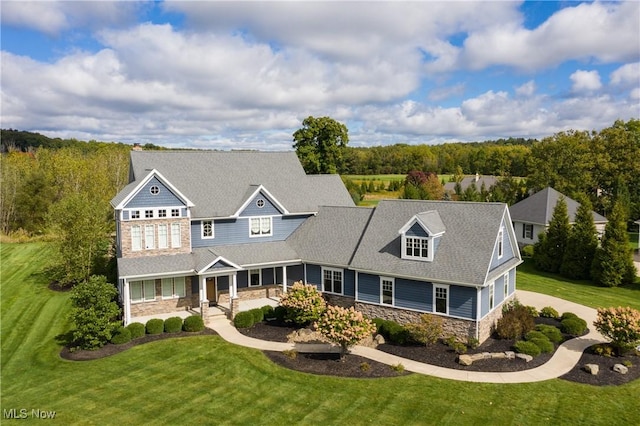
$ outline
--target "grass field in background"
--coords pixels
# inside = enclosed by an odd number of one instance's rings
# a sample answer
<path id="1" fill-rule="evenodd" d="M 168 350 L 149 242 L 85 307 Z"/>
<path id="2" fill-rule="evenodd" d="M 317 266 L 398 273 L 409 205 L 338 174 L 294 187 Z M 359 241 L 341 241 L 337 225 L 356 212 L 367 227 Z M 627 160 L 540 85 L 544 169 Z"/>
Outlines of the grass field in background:
<path id="1" fill-rule="evenodd" d="M 355 379 L 310 375 L 287 370 L 271 362 L 259 351 L 231 345 L 216 336 L 200 336 L 165 340 L 139 346 L 114 356 L 96 361 L 72 362 L 61 359 L 55 337 L 69 330 L 69 293 L 50 292 L 43 270 L 53 251 L 46 243 L 2 244 L 0 251 L 2 265 L 0 286 L 2 319 L 1 372 L 2 376 L 1 403 L 3 410 L 18 409 L 55 411 L 58 424 L 142 425 L 183 424 L 279 425 L 284 424 L 368 424 L 517 425 L 550 424 L 640 424 L 637 397 L 640 393 L 640 380 L 618 387 L 595 387 L 557 380 L 528 384 L 478 384 L 445 380 L 414 374 L 402 377 L 379 379 Z M 627 303 L 632 294 L 609 289 L 576 286 L 559 297 L 580 302 L 585 298 L 600 299 L 608 296 L 614 305 Z M 531 271 L 518 278 L 531 290 L 554 287 L 553 280 L 547 276 L 538 280 Z M 40 421 L 31 417 L 25 422 Z"/>

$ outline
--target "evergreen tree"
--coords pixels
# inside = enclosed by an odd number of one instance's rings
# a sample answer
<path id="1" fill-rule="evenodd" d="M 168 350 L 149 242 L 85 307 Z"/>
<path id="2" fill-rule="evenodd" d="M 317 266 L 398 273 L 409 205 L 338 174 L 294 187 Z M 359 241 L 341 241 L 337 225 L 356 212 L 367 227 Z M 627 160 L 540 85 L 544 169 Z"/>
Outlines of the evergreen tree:
<path id="1" fill-rule="evenodd" d="M 555 206 L 552 217 L 545 235 L 534 247 L 534 262 L 539 269 L 549 272 L 557 273 L 560 269 L 566 248 L 570 228 L 567 207 L 564 198 L 560 198 Z"/>
<path id="2" fill-rule="evenodd" d="M 591 267 L 598 244 L 597 233 L 593 219 L 592 208 L 591 204 L 586 197 L 581 197 L 581 204 L 576 213 L 575 218 L 575 222 L 569 233 L 566 248 L 560 269 L 560 272 L 563 276 L 574 279 L 589 279 Z"/>
<path id="3" fill-rule="evenodd" d="M 635 279 L 636 271 L 634 266 L 630 247 L 626 230 L 626 219 L 624 202 L 620 200 L 616 200 L 606 226 L 604 235 L 602 239 L 601 246 L 596 251 L 591 271 L 594 282 L 602 286 L 613 287 L 632 283 Z"/>

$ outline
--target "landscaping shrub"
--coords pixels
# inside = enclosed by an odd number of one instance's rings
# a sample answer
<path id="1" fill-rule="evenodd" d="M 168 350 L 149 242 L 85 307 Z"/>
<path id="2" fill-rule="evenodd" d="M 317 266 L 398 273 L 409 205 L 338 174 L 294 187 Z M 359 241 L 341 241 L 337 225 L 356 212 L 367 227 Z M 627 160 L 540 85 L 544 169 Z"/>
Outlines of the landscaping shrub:
<path id="1" fill-rule="evenodd" d="M 535 318 L 539 317 L 538 309 L 533 306 L 526 305 L 528 306 L 525 306 L 529 311 L 532 317 Z"/>
<path id="2" fill-rule="evenodd" d="M 545 318 L 549 318 L 558 319 L 560 315 L 559 314 L 553 307 L 548 306 L 543 308 L 540 311 L 540 316 Z"/>
<path id="3" fill-rule="evenodd" d="M 403 373 L 405 369 L 404 365 L 400 363 L 393 365 L 390 366 L 392 370 L 396 371 L 398 373 Z"/>
<path id="4" fill-rule="evenodd" d="M 467 342 L 467 346 L 472 349 L 476 349 L 478 347 L 480 343 L 478 339 L 474 337 L 469 337 Z"/>
<path id="5" fill-rule="evenodd" d="M 329 306 L 325 312 L 318 321 L 314 324 L 316 329 L 324 336 L 331 341 L 340 345 L 341 349 L 341 356 L 345 355 L 350 347 L 367 337 L 372 335 L 375 331 L 375 327 L 373 323 L 360 312 L 353 307 L 345 308 L 338 306 Z"/>
<path id="6" fill-rule="evenodd" d="M 580 318 L 577 317 L 573 318 L 568 318 L 561 321 L 561 326 L 564 333 L 576 336 L 582 335 L 587 329 L 587 322 Z"/>
<path id="7" fill-rule="evenodd" d="M 263 312 L 263 315 L 264 319 L 271 319 L 275 317 L 274 311 L 274 307 L 270 305 L 266 305 L 261 308 Z"/>
<path id="8" fill-rule="evenodd" d="M 164 321 L 161 319 L 156 319 L 158 318 L 154 319 L 150 319 L 146 324 L 146 333 L 149 334 L 159 334 L 163 333 L 164 329 Z"/>
<path id="9" fill-rule="evenodd" d="M 560 319 L 561 321 L 566 319 L 573 318 L 577 318 L 579 317 L 575 314 L 571 312 L 564 312 L 560 317 Z"/>
<path id="10" fill-rule="evenodd" d="M 202 317 L 198 315 L 194 315 L 187 317 L 184 321 L 183 326 L 183 330 L 187 332 L 198 332 L 204 330 L 204 322 Z"/>
<path id="11" fill-rule="evenodd" d="M 529 340 L 527 341 L 534 343 L 539 348 L 541 353 L 550 353 L 554 351 L 554 345 L 546 336 L 540 338 L 536 337 Z"/>
<path id="12" fill-rule="evenodd" d="M 141 323 L 137 322 L 134 322 L 129 324 L 126 328 L 130 331 L 131 339 L 135 339 L 141 337 L 145 335 L 145 325 Z"/>
<path id="13" fill-rule="evenodd" d="M 382 328 L 382 326 L 386 320 L 382 319 L 383 318 L 375 317 L 377 318 L 373 318 L 372 321 L 376 327 L 378 335 L 379 334 L 383 334 L 381 330 Z"/>
<path id="14" fill-rule="evenodd" d="M 535 325 L 534 318 L 528 308 L 518 303 L 514 303 L 509 305 L 507 309 L 503 312 L 503 316 L 497 321 L 496 332 L 501 339 L 519 339 L 534 328 Z"/>
<path id="15" fill-rule="evenodd" d="M 541 351 L 538 345 L 533 342 L 529 341 L 517 341 L 514 346 L 515 351 L 519 353 L 527 354 L 533 357 L 540 355 Z"/>
<path id="16" fill-rule="evenodd" d="M 531 258 L 534 254 L 534 246 L 532 245 L 527 245 L 522 248 L 521 253 L 523 257 Z"/>
<path id="17" fill-rule="evenodd" d="M 604 336 L 611 339 L 612 344 L 617 350 L 620 355 L 627 350 L 632 348 L 640 343 L 640 311 L 629 307 L 620 307 L 616 308 L 599 308 L 597 311 L 597 319 L 594 323 L 595 328 Z"/>
<path id="18" fill-rule="evenodd" d="M 562 334 L 559 328 L 550 325 L 540 324 L 536 326 L 536 330 L 540 332 L 546 336 L 549 340 L 556 344 L 562 342 L 563 338 Z"/>
<path id="19" fill-rule="evenodd" d="M 383 320 L 380 329 L 380 334 L 382 334 L 388 342 L 395 344 L 401 345 L 405 345 L 409 340 L 409 334 L 405 328 L 397 322 L 389 320 Z"/>
<path id="20" fill-rule="evenodd" d="M 286 308 L 285 320 L 293 322 L 300 325 L 305 325 L 319 319 L 326 309 L 326 303 L 321 294 L 314 285 L 305 285 L 300 281 L 294 283 L 290 289 L 280 298 L 280 305 Z"/>
<path id="21" fill-rule="evenodd" d="M 282 306 L 276 306 L 274 309 L 274 315 L 277 321 L 282 322 L 285 320 L 287 312 L 286 308 Z"/>
<path id="22" fill-rule="evenodd" d="M 260 308 L 256 308 L 249 310 L 253 317 L 253 322 L 254 324 L 262 322 L 264 319 L 264 313 L 262 309 Z"/>
<path id="23" fill-rule="evenodd" d="M 613 355 L 614 351 L 612 346 L 608 344 L 599 344 L 594 346 L 593 350 L 596 355 L 607 357 L 611 357 Z"/>
<path id="24" fill-rule="evenodd" d="M 370 370 L 371 368 L 370 364 L 367 362 L 362 362 L 359 367 L 361 371 L 366 372 Z"/>
<path id="25" fill-rule="evenodd" d="M 404 326 L 409 336 L 412 341 L 426 345 L 435 343 L 442 334 L 443 330 L 443 321 L 441 317 L 435 315 L 423 314 L 420 317 L 420 322 L 416 323 L 411 323 Z"/>
<path id="26" fill-rule="evenodd" d="M 118 345 L 128 343 L 131 339 L 131 333 L 129 329 L 121 326 L 116 330 L 111 339 L 111 343 Z"/>
<path id="27" fill-rule="evenodd" d="M 288 358 L 292 360 L 294 360 L 297 358 L 298 352 L 292 349 L 288 349 L 290 350 L 284 350 L 282 353 Z"/>
<path id="28" fill-rule="evenodd" d="M 167 318 L 164 322 L 164 331 L 167 333 L 177 333 L 181 331 L 182 330 L 183 322 L 182 318 L 175 316 L 177 317 L 173 317 Z"/>
<path id="29" fill-rule="evenodd" d="M 545 336 L 542 332 L 535 330 L 528 332 L 525 336 L 525 340 L 529 341 L 536 338 L 545 339 L 549 340 L 546 335 Z"/>
<path id="30" fill-rule="evenodd" d="M 236 328 L 246 328 L 250 327 L 254 325 L 254 318 L 253 314 L 249 311 L 244 311 L 238 313 L 234 318 L 234 324 Z"/>

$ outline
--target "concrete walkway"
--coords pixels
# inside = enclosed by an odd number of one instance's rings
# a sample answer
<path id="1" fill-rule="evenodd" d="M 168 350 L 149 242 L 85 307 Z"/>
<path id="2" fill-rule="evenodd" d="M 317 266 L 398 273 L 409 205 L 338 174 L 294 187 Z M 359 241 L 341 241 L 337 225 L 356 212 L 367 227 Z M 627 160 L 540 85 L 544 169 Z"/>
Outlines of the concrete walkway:
<path id="1" fill-rule="evenodd" d="M 587 335 L 569 340 L 558 347 L 552 358 L 544 364 L 532 369 L 515 372 L 481 372 L 450 369 L 419 362 L 403 358 L 374 349 L 362 346 L 355 346 L 350 353 L 390 365 L 402 364 L 407 371 L 447 379 L 472 382 L 495 383 L 518 383 L 537 382 L 556 378 L 570 371 L 578 362 L 584 350 L 591 345 L 606 342 L 602 335 L 593 330 L 593 323 L 596 319 L 597 314 L 595 309 L 554 297 L 528 291 L 518 290 L 516 296 L 522 304 L 534 306 L 539 310 L 544 307 L 552 305 L 559 313 L 572 312 L 585 320 L 591 330 Z M 328 344 L 286 343 L 265 341 L 245 336 L 237 331 L 230 321 L 223 317 L 210 319 L 207 325 L 214 330 L 225 340 L 231 343 L 261 350 L 277 351 L 292 350 L 305 353 L 328 352 L 339 352 L 339 347 Z"/>

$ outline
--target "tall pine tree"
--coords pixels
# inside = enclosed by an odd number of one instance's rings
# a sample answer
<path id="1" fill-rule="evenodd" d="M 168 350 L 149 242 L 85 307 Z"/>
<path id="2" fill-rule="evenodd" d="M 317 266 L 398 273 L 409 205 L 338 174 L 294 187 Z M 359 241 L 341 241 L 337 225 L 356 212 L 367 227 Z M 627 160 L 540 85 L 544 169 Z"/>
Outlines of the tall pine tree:
<path id="1" fill-rule="evenodd" d="M 540 238 L 534 247 L 534 262 L 537 268 L 544 271 L 556 273 L 559 272 L 566 249 L 567 242 L 570 229 L 567 206 L 564 198 L 560 198 L 556 204 L 545 236 Z"/>
<path id="2" fill-rule="evenodd" d="M 602 286 L 613 287 L 632 283 L 634 281 L 636 272 L 633 260 L 626 230 L 626 222 L 627 218 L 625 213 L 626 209 L 623 201 L 618 199 L 615 202 L 607 223 L 601 245 L 597 250 L 591 271 L 594 282 Z"/>
<path id="3" fill-rule="evenodd" d="M 591 275 L 591 268 L 597 247 L 598 243 L 597 236 L 597 231 L 594 223 L 591 203 L 586 197 L 582 197 L 579 200 L 581 204 L 576 213 L 575 217 L 575 221 L 569 233 L 566 247 L 560 268 L 560 272 L 563 276 L 574 279 L 589 279 Z"/>

